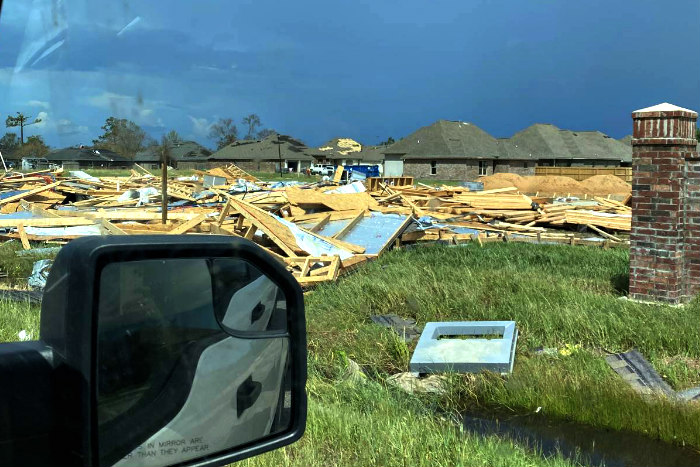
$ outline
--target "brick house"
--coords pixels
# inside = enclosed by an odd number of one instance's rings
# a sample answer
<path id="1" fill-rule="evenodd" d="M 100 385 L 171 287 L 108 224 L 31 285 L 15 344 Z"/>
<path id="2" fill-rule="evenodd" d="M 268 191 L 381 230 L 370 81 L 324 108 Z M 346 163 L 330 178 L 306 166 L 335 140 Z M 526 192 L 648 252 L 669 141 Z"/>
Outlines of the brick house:
<path id="1" fill-rule="evenodd" d="M 54 164 L 72 168 L 131 168 L 135 162 L 131 159 L 109 150 L 84 147 L 71 147 L 50 151 L 44 158 L 50 164 Z"/>
<path id="2" fill-rule="evenodd" d="M 214 166 L 230 163 L 234 163 L 242 169 L 247 171 L 274 172 L 279 172 L 281 163 L 283 169 L 294 171 L 302 171 L 313 163 L 315 159 L 311 154 L 312 150 L 298 140 L 286 135 L 272 134 L 261 140 L 240 140 L 228 145 L 213 153 L 208 159 L 209 165 Z"/>
<path id="3" fill-rule="evenodd" d="M 473 180 L 481 176 L 504 172 L 533 175 L 537 166 L 588 166 L 609 167 L 630 165 L 632 147 L 596 131 L 578 131 L 562 130 L 550 124 L 535 124 L 517 133 L 510 138 L 495 138 L 475 125 L 465 122 L 440 120 L 433 124 L 422 128 L 383 150 L 385 156 L 384 175 L 389 176 L 407 175 L 422 178 Z"/>
<path id="4" fill-rule="evenodd" d="M 576 131 L 560 129 L 550 124 L 534 124 L 512 136 L 509 140 L 521 150 L 535 158 L 538 166 L 573 167 L 579 166 L 594 167 L 612 167 L 631 166 L 632 156 L 631 144 L 612 138 L 598 131 Z"/>
<path id="5" fill-rule="evenodd" d="M 181 169 L 206 169 L 208 166 L 208 160 L 212 153 L 211 151 L 198 143 L 194 141 L 179 141 L 170 145 L 169 152 L 169 166 Z M 139 164 L 146 168 L 156 169 L 160 167 L 161 159 L 160 148 L 157 146 L 152 146 L 137 153 L 134 158 L 134 162 Z"/>
<path id="6" fill-rule="evenodd" d="M 508 139 L 496 139 L 475 125 L 465 122 L 440 120 L 433 124 L 420 129 L 383 150 L 385 157 L 384 176 L 406 175 L 421 178 L 472 180 L 482 175 L 489 175 L 495 172 L 513 172 L 534 173 L 535 159 L 520 149 Z"/>

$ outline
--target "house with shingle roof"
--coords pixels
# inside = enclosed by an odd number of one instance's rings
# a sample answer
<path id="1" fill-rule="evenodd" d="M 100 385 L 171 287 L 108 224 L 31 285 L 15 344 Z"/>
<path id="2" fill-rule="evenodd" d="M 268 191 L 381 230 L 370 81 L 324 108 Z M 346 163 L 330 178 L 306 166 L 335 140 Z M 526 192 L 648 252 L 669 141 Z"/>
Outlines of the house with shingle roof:
<path id="1" fill-rule="evenodd" d="M 631 161 L 631 147 L 597 131 L 580 131 L 563 130 L 549 124 L 535 124 L 508 138 L 495 138 L 472 123 L 457 121 L 441 120 L 420 129 L 383 150 L 385 158 L 384 176 L 407 175 L 422 178 L 473 180 L 480 176 L 503 172 L 533 175 L 537 166 L 586 166 L 609 167 L 629 165 Z"/>
<path id="2" fill-rule="evenodd" d="M 110 150 L 87 147 L 70 147 L 51 151 L 44 157 L 49 163 L 68 167 L 93 168 L 131 168 L 135 161 Z"/>
<path id="3" fill-rule="evenodd" d="M 314 151 L 299 140 L 287 135 L 283 135 L 274 133 L 261 140 L 240 140 L 225 146 L 211 155 L 208 160 L 211 165 L 220 165 L 228 163 L 234 163 L 245 171 L 279 172 L 280 166 L 287 171 L 302 171 L 314 162 Z"/>
<path id="4" fill-rule="evenodd" d="M 212 153 L 211 151 L 198 143 L 194 141 L 177 141 L 169 145 L 169 149 L 168 164 L 172 167 L 182 169 L 198 169 L 202 170 L 208 168 L 208 160 Z M 151 146 L 137 153 L 134 158 L 134 162 L 148 168 L 160 168 L 161 159 L 160 146 Z"/>
<path id="5" fill-rule="evenodd" d="M 538 165 L 543 166 L 569 167 L 573 166 L 606 167 L 630 166 L 632 155 L 631 146 L 598 131 L 576 131 L 561 129 L 551 124 L 535 124 L 511 136 L 510 140 L 522 150 L 537 159 Z"/>

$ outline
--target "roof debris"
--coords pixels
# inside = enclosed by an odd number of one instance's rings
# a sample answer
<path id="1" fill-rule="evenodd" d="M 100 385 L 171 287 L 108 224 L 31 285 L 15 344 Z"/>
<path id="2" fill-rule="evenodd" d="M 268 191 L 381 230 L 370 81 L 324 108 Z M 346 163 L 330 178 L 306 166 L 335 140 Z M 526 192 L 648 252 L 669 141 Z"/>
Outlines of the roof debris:
<path id="1" fill-rule="evenodd" d="M 0 177 L 0 237 L 19 239 L 27 250 L 32 248 L 31 242 L 62 244 L 83 235 L 212 234 L 244 237 L 263 247 L 288 268 L 303 287 L 333 280 L 397 245 L 430 241 L 457 244 L 469 241 L 520 241 L 601 245 L 605 247 L 626 245 L 619 232 L 629 231 L 631 222 L 629 195 L 579 197 L 545 198 L 536 193 L 527 193 L 514 186 L 482 191 L 470 191 L 468 187 L 414 185 L 412 178 L 369 178 L 364 182 L 353 182 L 351 190 L 332 181 L 297 184 L 261 181 L 232 164 L 196 173 L 190 177 L 171 177 L 167 186 L 168 204 L 167 223 L 162 223 L 160 178 L 137 165 L 128 177 L 94 177 L 82 172 L 42 171 L 25 174 L 8 173 Z"/>

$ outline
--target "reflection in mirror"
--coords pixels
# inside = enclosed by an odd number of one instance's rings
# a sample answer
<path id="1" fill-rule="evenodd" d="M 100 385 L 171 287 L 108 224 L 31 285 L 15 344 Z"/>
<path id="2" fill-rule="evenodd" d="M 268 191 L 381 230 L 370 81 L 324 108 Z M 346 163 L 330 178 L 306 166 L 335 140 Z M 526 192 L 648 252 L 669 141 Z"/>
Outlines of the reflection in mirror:
<path id="1" fill-rule="evenodd" d="M 237 258 L 198 259 L 158 259 L 110 263 L 102 269 L 99 285 L 97 381 L 98 446 L 100 465 L 165 466 L 228 450 L 286 430 L 290 425 L 291 389 L 286 301 L 280 288 L 252 264 Z"/>

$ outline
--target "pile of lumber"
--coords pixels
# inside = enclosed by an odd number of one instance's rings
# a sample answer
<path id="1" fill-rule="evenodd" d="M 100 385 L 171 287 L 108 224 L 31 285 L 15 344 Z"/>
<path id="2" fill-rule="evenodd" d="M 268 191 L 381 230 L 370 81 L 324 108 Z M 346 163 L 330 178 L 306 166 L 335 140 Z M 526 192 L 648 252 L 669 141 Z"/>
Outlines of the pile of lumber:
<path id="1" fill-rule="evenodd" d="M 294 184 L 266 183 L 232 165 L 197 172 L 195 177 L 168 178 L 166 194 L 168 209 L 165 221 L 162 211 L 162 179 L 137 165 L 128 177 L 92 177 L 83 172 L 41 171 L 26 174 L 8 173 L 0 177 L 0 237 L 20 240 L 25 249 L 32 248 L 32 242 L 62 244 L 83 235 L 210 234 L 242 237 L 255 242 L 284 264 L 304 287 L 335 279 L 398 244 L 431 241 L 451 242 L 530 241 L 581 242 L 581 228 L 607 245 L 625 244 L 620 234 L 630 230 L 631 214 L 627 199 L 597 197 L 593 199 L 564 201 L 526 196 L 513 187 L 473 192 L 466 188 L 446 186 L 434 187 L 422 184 L 390 186 L 376 181 L 369 185 L 373 191 L 361 189 L 345 192 L 336 180 Z M 204 186 L 205 176 L 226 180 L 223 185 Z M 241 191 L 241 178 L 249 184 Z"/>

